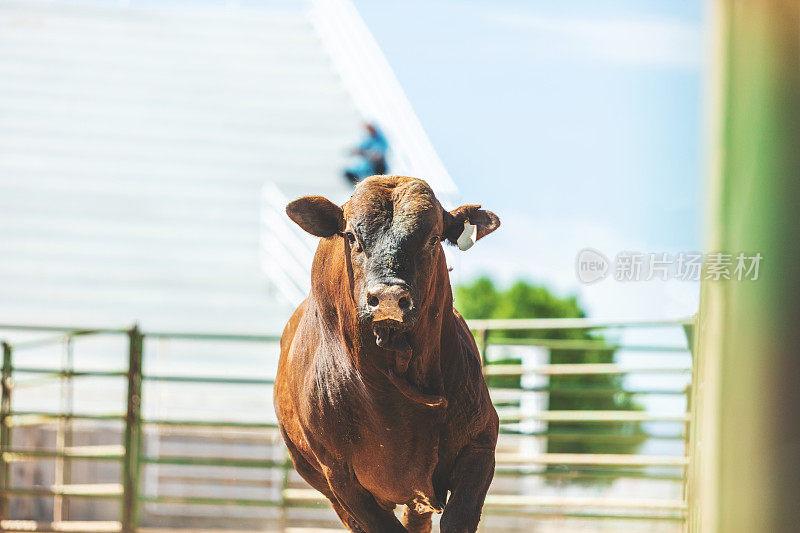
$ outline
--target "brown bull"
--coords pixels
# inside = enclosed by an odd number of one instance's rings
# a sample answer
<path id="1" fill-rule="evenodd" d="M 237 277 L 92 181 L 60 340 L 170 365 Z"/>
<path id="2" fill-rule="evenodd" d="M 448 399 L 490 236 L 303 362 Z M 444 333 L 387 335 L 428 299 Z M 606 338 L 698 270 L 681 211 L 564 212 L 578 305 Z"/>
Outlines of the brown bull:
<path id="1" fill-rule="evenodd" d="M 440 241 L 457 241 L 477 225 L 477 239 L 495 230 L 500 223 L 496 215 L 475 205 L 444 211 L 426 182 L 409 177 L 375 176 L 359 184 L 349 201 L 341 208 L 320 196 L 306 196 L 287 205 L 287 215 L 306 231 L 321 238 L 312 266 L 310 294 L 289 320 L 281 340 L 281 356 L 273 395 L 281 430 L 297 471 L 329 500 L 343 523 L 352 531 L 374 533 L 431 531 L 431 513 L 444 511 L 440 525 L 442 532 L 476 532 L 484 499 L 494 473 L 498 420 L 482 374 L 478 348 L 461 315 L 454 310 L 447 266 Z M 402 523 L 392 513 L 397 505 L 405 505 Z"/>

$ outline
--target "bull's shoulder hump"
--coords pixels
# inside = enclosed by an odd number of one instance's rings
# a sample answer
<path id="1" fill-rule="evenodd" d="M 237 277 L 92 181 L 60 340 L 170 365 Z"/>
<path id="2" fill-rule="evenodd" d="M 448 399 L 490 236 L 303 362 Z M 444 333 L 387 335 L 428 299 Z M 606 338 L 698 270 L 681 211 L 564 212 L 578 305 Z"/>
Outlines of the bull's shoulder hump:
<path id="1" fill-rule="evenodd" d="M 281 336 L 280 344 L 282 350 L 288 349 L 288 348 L 291 343 L 300 322 L 305 314 L 307 306 L 308 298 L 299 305 L 288 320 Z"/>
<path id="2" fill-rule="evenodd" d="M 451 378 L 444 381 L 449 398 L 449 410 L 451 419 L 468 434 L 469 440 L 485 433 L 491 434 L 496 423 L 497 416 L 491 400 L 483 373 L 481 356 L 476 342 L 466 322 L 459 312 L 454 309 L 456 336 L 458 340 L 455 347 L 456 351 L 451 358 L 447 374 Z"/>
<path id="3" fill-rule="evenodd" d="M 475 339 L 466 322 L 466 321 L 457 309 L 453 308 L 453 311 L 455 319 L 455 325 L 458 336 L 462 342 L 462 346 L 467 353 L 464 355 L 468 357 L 473 357 L 480 363 L 481 359 L 479 350 Z"/>

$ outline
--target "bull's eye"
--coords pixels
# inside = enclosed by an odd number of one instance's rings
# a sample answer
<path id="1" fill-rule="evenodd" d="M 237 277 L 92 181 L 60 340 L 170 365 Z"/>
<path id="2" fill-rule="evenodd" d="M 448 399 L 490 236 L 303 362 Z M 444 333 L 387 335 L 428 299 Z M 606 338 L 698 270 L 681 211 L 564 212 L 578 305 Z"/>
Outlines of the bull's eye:
<path id="1" fill-rule="evenodd" d="M 355 252 L 359 252 L 361 251 L 361 247 L 356 237 L 353 232 L 348 231 L 344 233 L 347 240 L 350 245 L 355 247 Z"/>
<path id="2" fill-rule="evenodd" d="M 430 238 L 428 243 L 430 246 L 434 246 L 438 244 L 440 239 L 441 238 L 437 235 L 435 235 Z"/>

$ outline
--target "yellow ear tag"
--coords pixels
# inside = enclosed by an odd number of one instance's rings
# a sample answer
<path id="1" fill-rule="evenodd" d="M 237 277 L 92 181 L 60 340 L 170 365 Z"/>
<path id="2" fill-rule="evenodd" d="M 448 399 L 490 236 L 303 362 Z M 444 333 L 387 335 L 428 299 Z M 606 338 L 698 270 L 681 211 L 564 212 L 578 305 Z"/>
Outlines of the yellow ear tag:
<path id="1" fill-rule="evenodd" d="M 477 226 L 470 224 L 467 219 L 464 223 L 464 229 L 461 234 L 457 240 L 457 244 L 460 250 L 465 251 L 471 248 L 475 243 L 477 239 Z"/>

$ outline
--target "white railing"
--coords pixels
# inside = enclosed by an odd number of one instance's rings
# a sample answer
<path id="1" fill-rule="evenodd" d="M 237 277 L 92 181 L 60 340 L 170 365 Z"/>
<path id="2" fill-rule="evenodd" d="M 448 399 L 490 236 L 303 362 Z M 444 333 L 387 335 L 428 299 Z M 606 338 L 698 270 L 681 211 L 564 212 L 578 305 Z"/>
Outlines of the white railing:
<path id="1" fill-rule="evenodd" d="M 260 238 L 259 258 L 263 271 L 280 295 L 293 305 L 297 305 L 303 301 L 308 294 L 310 286 L 310 269 L 318 241 L 294 224 L 285 213 L 285 207 L 290 202 L 274 183 L 265 183 L 262 188 L 261 199 Z"/>

